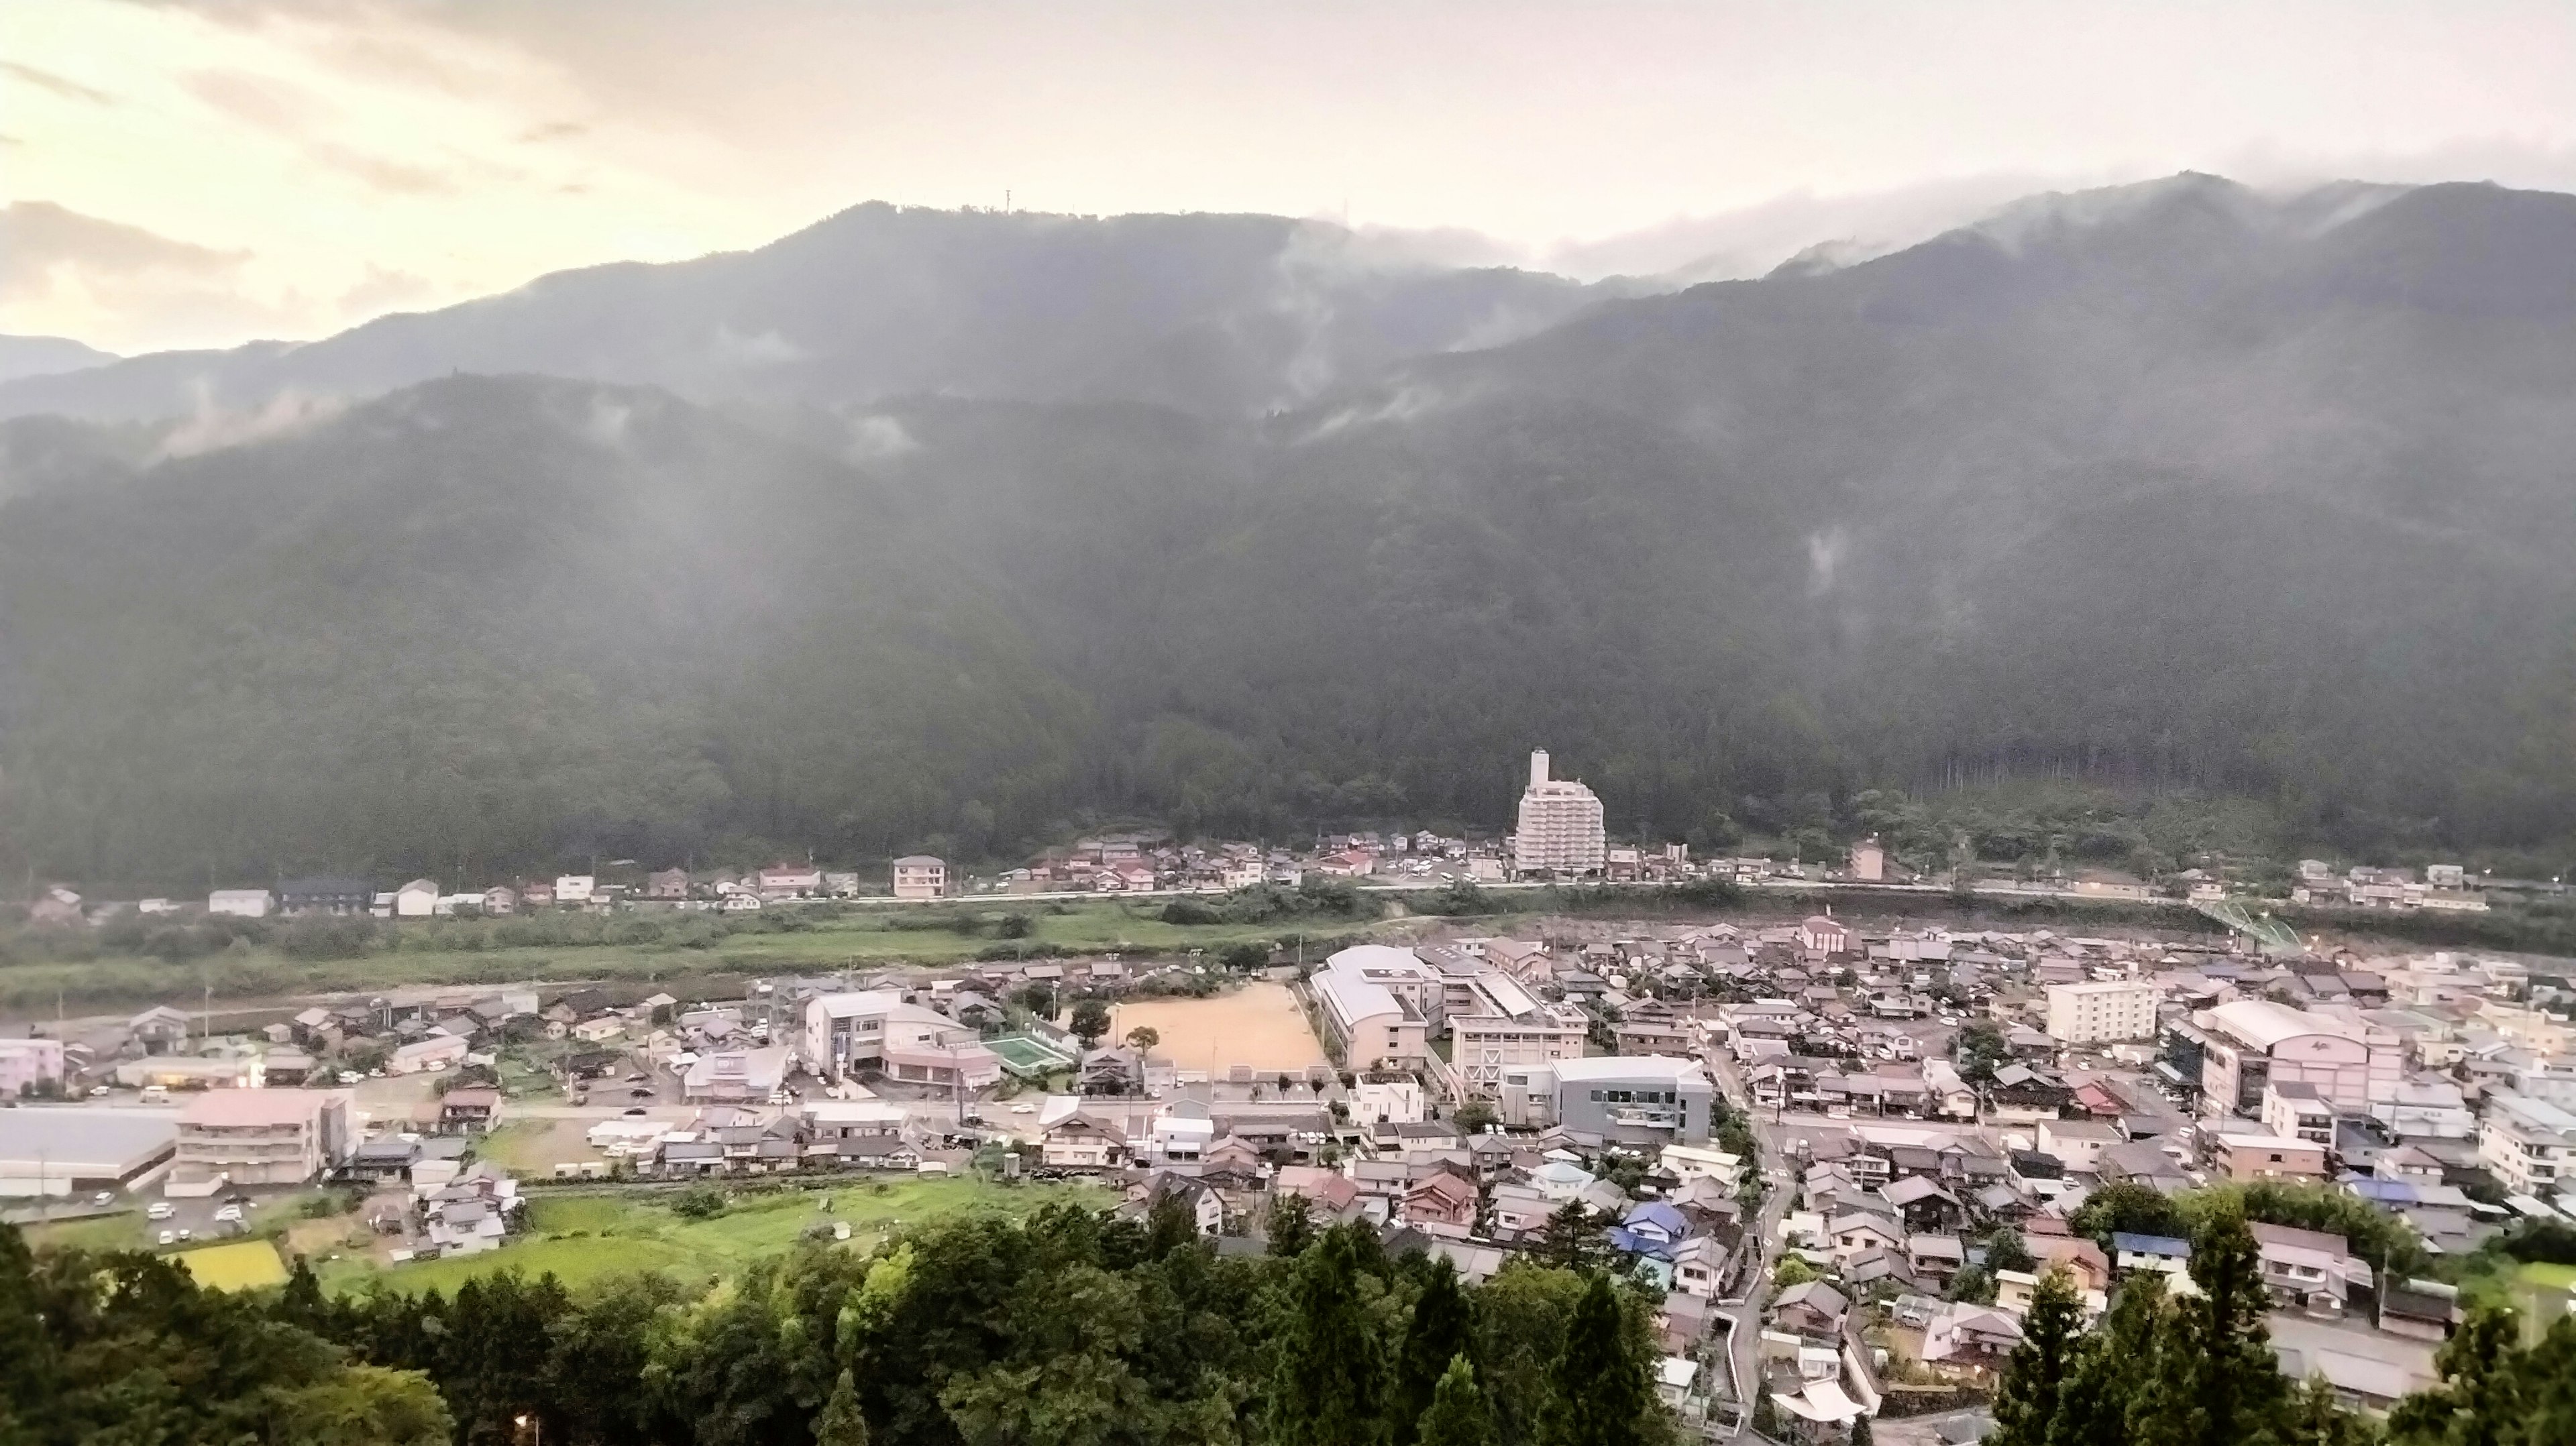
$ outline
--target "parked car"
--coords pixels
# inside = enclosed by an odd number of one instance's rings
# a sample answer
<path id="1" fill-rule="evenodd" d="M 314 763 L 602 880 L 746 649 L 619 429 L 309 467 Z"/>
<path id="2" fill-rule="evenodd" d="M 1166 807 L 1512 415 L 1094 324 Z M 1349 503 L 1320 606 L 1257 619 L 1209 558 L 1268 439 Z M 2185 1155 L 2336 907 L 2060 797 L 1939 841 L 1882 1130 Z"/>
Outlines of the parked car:
<path id="1" fill-rule="evenodd" d="M 98 1191 L 92 1198 L 92 1204 L 99 1206 L 107 1206 L 114 1202 L 115 1196 L 113 1191 Z"/>
<path id="2" fill-rule="evenodd" d="M 158 1221 L 171 1219 L 176 1213 L 176 1207 L 166 1202 L 155 1202 L 146 1207 L 147 1220 Z"/>
<path id="3" fill-rule="evenodd" d="M 238 1205 L 225 1205 L 214 1213 L 213 1219 L 218 1222 L 239 1222 L 245 1217 L 242 1207 Z"/>
<path id="4" fill-rule="evenodd" d="M 166 1229 L 159 1232 L 157 1239 L 158 1243 L 163 1246 L 168 1246 L 176 1243 L 178 1239 L 178 1232 Z"/>

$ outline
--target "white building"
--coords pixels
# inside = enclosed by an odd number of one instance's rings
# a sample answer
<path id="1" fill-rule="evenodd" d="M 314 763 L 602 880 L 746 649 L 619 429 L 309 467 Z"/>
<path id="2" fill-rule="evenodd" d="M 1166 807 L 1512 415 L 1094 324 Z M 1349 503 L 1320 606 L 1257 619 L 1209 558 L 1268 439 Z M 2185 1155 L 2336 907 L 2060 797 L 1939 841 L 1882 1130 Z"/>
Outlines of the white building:
<path id="1" fill-rule="evenodd" d="M 978 1032 L 932 1010 L 906 1002 L 897 990 L 875 990 L 820 995 L 807 1002 L 799 1054 L 810 1071 L 835 1079 L 870 1070 L 901 1081 L 977 1089 L 1000 1082 L 1000 1059 L 980 1043 Z"/>
<path id="2" fill-rule="evenodd" d="M 1588 1021 L 1580 1008 L 1541 1001 L 1516 979 L 1487 970 L 1462 982 L 1465 1008 L 1449 1007 L 1445 1014 L 1452 1038 L 1451 1061 L 1471 1093 L 1490 1098 L 1500 1094 L 1503 1071 L 1508 1067 L 1580 1058 L 1585 1048 Z"/>
<path id="3" fill-rule="evenodd" d="M 1430 1012 L 1443 991 L 1439 978 L 1408 949 L 1363 944 L 1337 952 L 1311 982 L 1330 1044 L 1340 1049 L 1345 1067 L 1359 1072 L 1382 1067 L 1407 1068 L 1419 1066 L 1427 1056 Z"/>
<path id="4" fill-rule="evenodd" d="M 397 918 L 425 918 L 434 915 L 441 890 L 436 882 L 428 879 L 416 879 L 402 885 L 394 893 L 394 912 Z"/>
<path id="5" fill-rule="evenodd" d="M 2314 1085 L 2319 1098 L 2338 1110 L 2365 1113 L 2372 1103 L 2392 1099 L 2403 1076 L 2403 1046 L 2393 1031 L 2257 999 L 2237 999 L 2193 1017 L 2207 1039 L 2201 1078 L 2206 1110 L 2211 1114 L 2255 1113 L 2270 1080 L 2293 1081 Z"/>
<path id="6" fill-rule="evenodd" d="M 947 868 L 944 860 L 934 856 L 916 855 L 894 859 L 892 866 L 892 885 L 894 897 L 898 899 L 935 899 L 945 896 L 948 887 Z"/>
<path id="7" fill-rule="evenodd" d="M 2113 980 L 2047 985 L 2047 1034 L 2066 1044 L 2080 1044 L 2153 1038 L 2157 1027 L 2156 988 L 2149 982 L 2134 980 Z"/>
<path id="8" fill-rule="evenodd" d="M 2564 1181 L 2576 1180 L 2576 1115 L 2543 1101 L 2509 1093 L 2491 1094 L 2479 1140 L 2479 1160 L 2511 1193 L 2544 1197 L 2556 1192 Z"/>
<path id="9" fill-rule="evenodd" d="M 558 876 L 555 882 L 554 901 L 559 906 L 568 907 L 588 905 L 595 891 L 596 880 L 594 875 L 567 875 Z"/>
<path id="10" fill-rule="evenodd" d="M 265 918 L 273 911 L 274 896 L 267 889 L 227 889 L 212 891 L 208 898 L 208 914 L 252 918 Z"/>
<path id="11" fill-rule="evenodd" d="M 1603 807 L 1597 796 L 1580 782 L 1550 780 L 1548 753 L 1541 749 L 1531 753 L 1529 783 L 1519 803 L 1514 843 L 1515 865 L 1522 872 L 1542 871 L 1570 876 L 1601 871 L 1607 854 Z"/>

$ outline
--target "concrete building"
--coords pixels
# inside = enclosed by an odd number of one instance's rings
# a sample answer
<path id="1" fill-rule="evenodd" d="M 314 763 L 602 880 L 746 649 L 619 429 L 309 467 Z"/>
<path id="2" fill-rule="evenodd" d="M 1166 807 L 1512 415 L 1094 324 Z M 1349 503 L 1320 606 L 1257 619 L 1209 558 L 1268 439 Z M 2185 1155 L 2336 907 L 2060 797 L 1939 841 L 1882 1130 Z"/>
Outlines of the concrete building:
<path id="1" fill-rule="evenodd" d="M 2479 1139 L 2478 1160 L 2512 1193 L 2547 1198 L 2565 1182 L 2576 1181 L 2576 1115 L 2544 1101 L 2509 1093 L 2490 1095 Z"/>
<path id="2" fill-rule="evenodd" d="M 1877 837 L 1873 835 L 1851 846 L 1849 851 L 1848 872 L 1853 881 L 1875 883 L 1885 881 L 1885 852 Z"/>
<path id="3" fill-rule="evenodd" d="M 2205 1109 L 2211 1114 L 2253 1114 L 2259 1107 L 2267 1084 L 2274 1079 L 2313 1085 L 2319 1098 L 2338 1110 L 2364 1114 L 2373 1102 L 2393 1098 L 2403 1075 L 2403 1044 L 2392 1031 L 2256 999 L 2237 999 L 2196 1015 L 2194 1021 L 2206 1038 L 2201 1079 Z"/>
<path id="4" fill-rule="evenodd" d="M 2326 1176 L 2326 1147 L 2306 1141 L 2249 1131 L 2241 1133 L 2220 1133 L 2212 1143 L 2213 1172 L 2230 1180 L 2245 1181 L 2272 1178 L 2324 1180 Z"/>
<path id="5" fill-rule="evenodd" d="M 64 1044 L 59 1040 L 44 1038 L 0 1038 L 0 1101 L 14 1100 L 25 1094 L 37 1093 L 60 1085 L 65 1073 Z"/>
<path id="6" fill-rule="evenodd" d="M 1588 1023 L 1581 1009 L 1541 1001 L 1514 979 L 1489 971 L 1465 982 L 1465 1009 L 1453 1004 L 1445 1011 L 1451 1035 L 1451 1061 L 1471 1093 L 1490 1098 L 1499 1096 L 1505 1068 L 1583 1057 Z"/>
<path id="7" fill-rule="evenodd" d="M 170 1159 L 178 1132 L 177 1110 L 47 1106 L 0 1109 L 0 1198 L 61 1197 L 135 1185 Z"/>
<path id="8" fill-rule="evenodd" d="M 1428 1037 L 1446 987 L 1437 973 L 1407 949 L 1363 944 L 1337 952 L 1311 980 L 1328 1045 L 1341 1053 L 1344 1066 L 1355 1071 L 1418 1067 L 1428 1056 Z"/>
<path id="9" fill-rule="evenodd" d="M 1554 1125 L 1578 1134 L 1627 1143 L 1706 1143 L 1712 1127 L 1714 1088 L 1696 1061 L 1681 1058 L 1609 1056 L 1571 1059 L 1505 1070 L 1501 1114 L 1507 1124 Z"/>
<path id="10" fill-rule="evenodd" d="M 892 890 L 896 899 L 937 899 L 945 896 L 948 889 L 947 867 L 944 860 L 933 856 L 917 855 L 894 859 L 892 866 Z"/>
<path id="11" fill-rule="evenodd" d="M 209 1092 L 192 1098 L 179 1114 L 175 1158 L 163 1190 L 173 1196 L 209 1195 L 226 1184 L 246 1186 L 302 1184 L 344 1160 L 351 1149 L 348 1094 L 334 1091 L 240 1089 Z"/>
<path id="12" fill-rule="evenodd" d="M 1549 757 L 1543 749 L 1530 755 L 1529 783 L 1519 803 L 1514 844 L 1515 867 L 1520 871 L 1575 875 L 1600 872 L 1606 861 L 1607 850 L 1603 808 L 1597 796 L 1587 787 L 1576 781 L 1554 781 L 1549 776 Z"/>
<path id="13" fill-rule="evenodd" d="M 2076 1044 L 2151 1039 L 2157 1028 L 2156 988 L 2150 983 L 2133 979 L 2048 985 L 2046 1033 L 2063 1043 Z"/>
<path id="14" fill-rule="evenodd" d="M 2303 1082 L 2275 1079 L 2266 1085 L 2259 1118 L 2274 1135 L 2329 1147 L 2334 1141 L 2335 1110 L 2320 1098 L 2314 1086 Z"/>
<path id="15" fill-rule="evenodd" d="M 805 1065 L 816 1074 L 836 1079 L 871 1072 L 908 1082 L 974 1089 L 1000 1083 L 1001 1059 L 981 1043 L 978 1032 L 930 1009 L 907 1003 L 896 990 L 874 990 L 819 995 L 807 1001 L 798 1052 Z"/>

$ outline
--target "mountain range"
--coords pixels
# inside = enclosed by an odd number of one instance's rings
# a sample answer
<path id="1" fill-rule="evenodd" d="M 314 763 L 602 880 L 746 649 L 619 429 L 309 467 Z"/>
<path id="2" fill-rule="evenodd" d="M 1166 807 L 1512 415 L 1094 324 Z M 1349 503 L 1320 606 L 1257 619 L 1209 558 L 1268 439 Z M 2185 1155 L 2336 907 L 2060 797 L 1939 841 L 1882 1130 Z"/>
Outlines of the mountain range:
<path id="1" fill-rule="evenodd" d="M 197 883 L 320 865 L 469 876 L 569 857 L 801 849 L 851 859 L 925 846 L 980 857 L 1117 815 L 1269 835 L 1379 815 L 1506 823 L 1519 752 L 1546 745 L 1602 793 L 1616 829 L 1711 844 L 1825 820 L 1855 789 L 2040 773 L 2263 797 L 2300 836 L 2353 848 L 2556 849 L 2576 833 L 2576 197 L 2475 185 L 2329 187 L 2284 197 L 2187 174 L 2135 187 L 2028 199 L 1928 242 L 1850 265 L 1825 248 L 1762 278 L 1668 290 L 1420 264 L 1318 223 L 1225 216 L 1078 218 L 859 208 L 760 250 L 668 266 L 608 266 L 303 345 L 136 357 L 0 385 L 0 817 L 23 867 L 73 877 Z"/>

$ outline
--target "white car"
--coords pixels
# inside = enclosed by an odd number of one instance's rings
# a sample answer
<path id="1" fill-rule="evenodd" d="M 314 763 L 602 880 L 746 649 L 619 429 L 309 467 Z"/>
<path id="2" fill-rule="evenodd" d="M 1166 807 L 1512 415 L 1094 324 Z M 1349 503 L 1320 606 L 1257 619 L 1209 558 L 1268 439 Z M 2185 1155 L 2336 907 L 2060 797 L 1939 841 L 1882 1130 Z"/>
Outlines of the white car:
<path id="1" fill-rule="evenodd" d="M 112 1204 L 115 1198 L 113 1191 L 99 1191 L 92 1198 L 92 1204 L 99 1206 L 106 1206 Z"/>
<path id="2" fill-rule="evenodd" d="M 245 1217 L 242 1207 L 238 1205 L 225 1205 L 214 1213 L 213 1219 L 218 1222 L 239 1222 Z"/>
<path id="3" fill-rule="evenodd" d="M 178 1236 L 177 1232 L 165 1229 L 159 1232 L 157 1239 L 159 1244 L 163 1246 L 168 1246 L 177 1242 Z"/>
<path id="4" fill-rule="evenodd" d="M 1036 1107 L 1033 1103 L 1021 1102 L 1010 1105 L 1010 1112 L 1016 1115 L 1032 1114 L 1036 1112 Z"/>
<path id="5" fill-rule="evenodd" d="M 166 1202 L 153 1202 L 146 1210 L 147 1219 L 154 1221 L 168 1220 L 176 1214 L 176 1206 Z"/>

